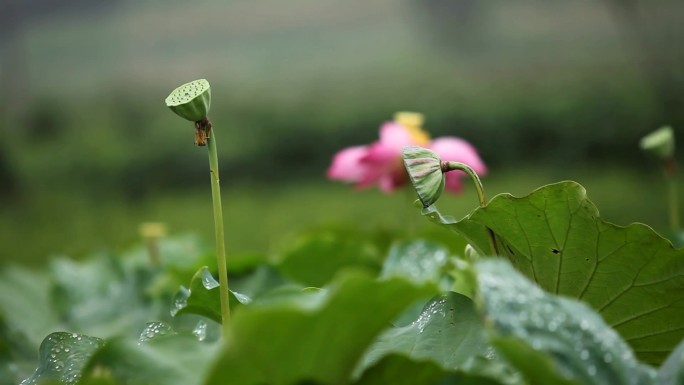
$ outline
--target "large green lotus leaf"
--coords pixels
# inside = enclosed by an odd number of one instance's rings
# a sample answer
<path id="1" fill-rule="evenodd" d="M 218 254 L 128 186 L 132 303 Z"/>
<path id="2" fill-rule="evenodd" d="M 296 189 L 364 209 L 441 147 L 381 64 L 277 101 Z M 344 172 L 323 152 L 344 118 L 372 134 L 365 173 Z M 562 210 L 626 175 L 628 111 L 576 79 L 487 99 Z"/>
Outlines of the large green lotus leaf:
<path id="1" fill-rule="evenodd" d="M 65 329 L 77 332 L 106 338 L 116 335 L 125 335 L 134 336 L 139 326 L 150 320 L 167 320 L 171 318 L 168 309 L 168 296 L 158 297 L 149 295 L 146 290 L 161 270 L 147 266 L 127 266 L 116 257 L 108 255 L 98 255 L 86 260 L 77 262 L 64 258 L 51 260 L 50 269 L 53 281 L 52 304 L 58 310 Z"/>
<path id="2" fill-rule="evenodd" d="M 429 360 L 419 361 L 414 360 L 402 355 L 396 354 L 392 354 L 384 357 L 366 370 L 360 378 L 352 383 L 354 385 L 417 385 L 415 384 L 426 385 L 454 384 L 463 385 L 504 385 L 505 383 L 488 378 L 455 371 L 449 371 L 443 368 L 435 362 Z"/>
<path id="3" fill-rule="evenodd" d="M 362 236 L 353 233 L 328 230 L 326 231 L 317 231 L 301 236 L 293 246 L 283 254 L 282 258 L 277 267 L 283 275 L 306 286 L 323 287 L 340 269 L 350 267 L 367 269 L 372 272 L 378 272 L 380 256 L 377 247 Z"/>
<path id="4" fill-rule="evenodd" d="M 402 355 L 396 354 L 392 354 L 384 357 L 364 371 L 362 376 L 358 380 L 353 382 L 354 385 L 381 385 L 388 384 L 397 385 L 434 384 L 444 379 L 449 376 L 449 372 L 441 367 L 436 363 L 428 360 L 420 361 L 414 360 Z"/>
<path id="5" fill-rule="evenodd" d="M 396 278 L 378 281 L 358 272 L 348 271 L 334 279 L 331 287 L 324 289 L 325 297 L 314 306 L 297 306 L 292 300 L 281 303 L 275 301 L 243 307 L 240 312 L 236 312 L 232 326 L 232 333 L 225 348 L 218 357 L 206 383 L 220 385 L 226 384 L 239 385 L 269 384 L 273 385 L 303 383 L 347 383 L 358 360 L 374 339 L 400 311 L 418 298 L 436 294 L 436 289 L 433 285 L 417 287 L 404 279 Z"/>
<path id="6" fill-rule="evenodd" d="M 523 273 L 549 292 L 580 299 L 596 309 L 608 323 L 624 337 L 642 360 L 656 364 L 661 363 L 667 355 L 684 336 L 684 251 L 673 248 L 670 242 L 642 223 L 622 227 L 606 222 L 599 218 L 598 210 L 587 197 L 584 188 L 575 182 L 563 182 L 543 187 L 520 199 L 507 194 L 497 195 L 484 207 L 478 209 L 460 221 L 439 215 L 433 206 L 424 212 L 432 219 L 467 237 L 480 250 L 488 250 L 489 245 L 485 229 L 491 229 L 496 236 L 499 255 L 504 255 Z"/>
<path id="7" fill-rule="evenodd" d="M 403 277 L 417 284 L 432 283 L 439 284 L 442 291 L 448 291 L 454 282 L 450 274 L 453 261 L 447 248 L 440 244 L 425 240 L 417 240 L 413 241 L 401 241 L 394 243 L 391 247 L 380 272 L 380 278 Z M 432 298 L 425 298 L 417 301 L 392 322 L 396 326 L 404 326 L 413 322 L 421 312 L 425 304 Z"/>
<path id="8" fill-rule="evenodd" d="M 482 323 L 471 300 L 467 297 L 451 292 L 436 297 L 426 305 L 420 315 L 411 325 L 390 329 L 382 333 L 378 339 L 367 352 L 364 358 L 363 367 L 368 367 L 384 356 L 391 353 L 401 353 L 415 360 L 424 360 L 429 359 L 441 365 L 443 369 L 452 370 L 464 368 L 476 355 L 486 356 L 491 348 L 487 341 Z"/>
<path id="9" fill-rule="evenodd" d="M 474 247 L 479 255 L 492 255 L 488 234 L 488 229 L 481 224 L 471 220 L 467 217 L 460 221 L 450 216 L 441 214 L 435 205 L 432 205 L 422 209 L 421 213 L 431 221 L 448 229 L 455 232 L 465 239 L 467 243 Z"/>
<path id="10" fill-rule="evenodd" d="M 34 271 L 18 266 L 5 266 L 0 273 L 0 313 L 3 317 L 7 333 L 13 335 L 19 334 L 28 340 L 30 346 L 28 350 L 35 353 L 46 335 L 53 331 L 60 328 L 60 321 L 50 298 L 50 290 L 51 280 L 49 275 L 40 271 Z"/>
<path id="11" fill-rule="evenodd" d="M 203 343 L 198 341 L 196 337 L 190 334 L 184 334 L 166 331 L 156 337 L 142 341 L 130 338 L 118 337 L 107 340 L 104 346 L 95 352 L 88 363 L 83 375 L 86 383 L 92 383 L 99 378 L 108 378 L 110 383 L 133 385 L 186 385 L 201 384 L 218 348 L 218 344 Z"/>
<path id="12" fill-rule="evenodd" d="M 491 259 L 478 262 L 476 268 L 478 287 L 478 300 L 490 331 L 490 337 L 495 346 L 509 361 L 526 375 L 532 384 L 576 384 L 593 385 L 650 384 L 655 371 L 637 361 L 632 350 L 616 331 L 610 328 L 598 314 L 584 303 L 548 293 L 516 271 L 507 261 Z"/>
<path id="13" fill-rule="evenodd" d="M 362 362 L 356 371 L 367 370 L 384 357 L 394 354 L 401 354 L 415 361 L 428 360 L 437 364 L 441 368 L 452 373 L 457 371 L 465 372 L 478 378 L 488 378 L 497 379 L 507 384 L 521 384 L 521 375 L 496 356 L 487 340 L 482 322 L 471 299 L 458 293 L 450 292 L 435 297 L 425 305 L 424 309 L 413 323 L 407 326 L 389 329 L 382 333 L 366 353 Z"/>
<path id="14" fill-rule="evenodd" d="M 680 385 L 684 384 L 684 340 L 679 343 L 677 348 L 670 355 L 661 367 L 658 373 L 658 385 Z"/>
<path id="15" fill-rule="evenodd" d="M 18 331 L 11 331 L 5 321 L 0 311 L 0 385 L 15 385 L 23 379 L 27 378 L 35 369 L 38 358 L 38 347 L 32 345 L 23 333 Z"/>
<path id="16" fill-rule="evenodd" d="M 54 332 L 47 336 L 41 344 L 39 351 L 39 358 L 38 367 L 32 375 L 21 383 L 21 385 L 31 385 L 41 383 L 44 381 L 51 380 L 63 385 L 68 385 L 75 384 L 80 380 L 83 370 L 91 356 L 103 345 L 104 341 L 98 338 L 78 334 L 63 332 Z"/>
<path id="17" fill-rule="evenodd" d="M 446 290 L 451 287 L 452 282 L 447 272 L 451 266 L 449 250 L 443 246 L 430 241 L 420 240 L 415 241 L 407 241 L 399 242 L 393 245 L 383 265 L 380 277 L 385 278 L 396 276 L 404 277 L 418 284 L 430 282 L 441 284 L 442 288 Z"/>
<path id="18" fill-rule="evenodd" d="M 219 282 L 216 281 L 206 266 L 199 269 L 193 277 L 191 281 L 189 290 L 182 285 L 175 297 L 171 310 L 171 314 L 175 316 L 183 314 L 194 314 L 203 316 L 211 319 L 216 322 L 221 323 L 220 294 L 220 289 Z M 237 292 L 229 291 L 229 304 L 232 311 L 239 305 L 250 303 L 252 299 Z"/>
<path id="19" fill-rule="evenodd" d="M 13 385 L 17 383 L 17 373 L 13 366 L 14 357 L 12 352 L 14 347 L 10 338 L 7 328 L 1 313 L 0 314 L 0 385 Z"/>
<path id="20" fill-rule="evenodd" d="M 261 294 L 282 286 L 289 282 L 272 266 L 266 264 L 262 264 L 249 271 L 239 275 L 229 268 L 230 276 L 229 284 L 232 290 L 243 294 L 251 298 L 255 298 Z"/>
<path id="21" fill-rule="evenodd" d="M 56 329 L 62 328 L 49 296 L 51 281 L 49 275 L 43 272 L 30 270 L 19 266 L 7 265 L 0 272 L 0 385 L 13 385 L 30 376 L 35 369 L 38 356 L 39 347 L 45 336 Z"/>

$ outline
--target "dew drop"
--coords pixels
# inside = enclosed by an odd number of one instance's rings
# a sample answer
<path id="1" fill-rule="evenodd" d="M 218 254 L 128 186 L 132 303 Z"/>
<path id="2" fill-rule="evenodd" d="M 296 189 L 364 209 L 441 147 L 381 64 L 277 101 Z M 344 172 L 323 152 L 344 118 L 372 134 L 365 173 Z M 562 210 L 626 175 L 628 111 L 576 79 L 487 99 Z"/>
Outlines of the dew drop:
<path id="1" fill-rule="evenodd" d="M 144 330 L 140 334 L 138 340 L 139 344 L 150 340 L 157 337 L 162 336 L 169 334 L 175 334 L 170 325 L 162 322 L 152 322 L 147 324 Z"/>
<path id="2" fill-rule="evenodd" d="M 208 271 L 209 270 L 205 270 L 205 271 L 202 275 L 202 283 L 204 287 L 208 290 L 210 290 L 219 286 L 219 284 L 214 278 Z"/>
<path id="3" fill-rule="evenodd" d="M 558 328 L 558 323 L 556 322 L 551 322 L 548 324 L 548 328 L 550 332 L 555 332 Z"/>
<path id="4" fill-rule="evenodd" d="M 585 349 L 580 352 L 580 358 L 583 360 L 587 360 L 589 357 L 589 351 Z"/>
<path id="5" fill-rule="evenodd" d="M 207 329 L 207 324 L 204 320 L 200 320 L 194 329 L 192 333 L 197 337 L 198 341 L 203 341 L 206 339 Z"/>
<path id="6" fill-rule="evenodd" d="M 580 328 L 585 331 L 589 329 L 590 325 L 588 321 L 586 320 L 582 320 L 580 323 Z"/>

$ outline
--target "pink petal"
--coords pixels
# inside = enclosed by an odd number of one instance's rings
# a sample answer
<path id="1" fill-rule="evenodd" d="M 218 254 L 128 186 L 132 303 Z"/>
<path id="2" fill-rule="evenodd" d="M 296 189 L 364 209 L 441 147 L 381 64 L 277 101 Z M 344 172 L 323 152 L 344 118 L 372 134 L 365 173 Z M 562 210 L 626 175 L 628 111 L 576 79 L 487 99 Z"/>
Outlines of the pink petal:
<path id="1" fill-rule="evenodd" d="M 361 161 L 367 164 L 382 167 L 389 164 L 394 164 L 396 161 L 401 159 L 403 147 L 393 147 L 385 145 L 379 142 L 377 142 L 368 146 L 368 150 Z"/>
<path id="2" fill-rule="evenodd" d="M 467 175 L 461 171 L 451 171 L 446 174 L 445 185 L 445 189 L 453 193 L 459 193 L 462 191 L 463 185 L 461 178 Z"/>
<path id="3" fill-rule="evenodd" d="M 430 149 L 439 155 L 442 161 L 454 161 L 464 163 L 471 167 L 475 172 L 481 175 L 486 174 L 487 170 L 486 166 L 479 156 L 476 149 L 468 142 L 462 139 L 455 137 L 442 137 L 432 141 L 429 147 Z"/>
<path id="4" fill-rule="evenodd" d="M 381 189 L 386 192 L 390 192 L 405 182 L 405 173 L 401 159 L 403 147 L 393 147 L 379 142 L 370 145 L 365 156 L 361 159 L 361 163 L 365 166 L 365 172 L 358 185 L 362 187 L 377 183 Z"/>
<path id="5" fill-rule="evenodd" d="M 380 140 L 366 146 L 349 147 L 339 152 L 334 156 L 333 161 L 327 172 L 328 178 L 356 183 L 356 186 L 362 188 L 377 184 L 382 191 L 390 192 L 405 184 L 407 180 L 401 159 L 402 151 L 405 146 L 413 144 L 409 131 L 403 126 L 390 121 L 382 125 L 380 129 Z"/>
<path id="6" fill-rule="evenodd" d="M 381 126 L 379 135 L 380 137 L 379 143 L 388 148 L 397 149 L 398 153 L 400 154 L 403 147 L 413 144 L 411 136 L 408 130 L 403 126 L 394 122 L 386 122 Z"/>
<path id="7" fill-rule="evenodd" d="M 367 172 L 366 167 L 361 161 L 367 154 L 369 146 L 357 146 L 346 148 L 335 154 L 331 165 L 326 172 L 329 179 L 341 180 L 348 182 L 359 182 Z"/>
<path id="8" fill-rule="evenodd" d="M 474 171 L 480 175 L 486 174 L 487 170 L 486 166 L 479 156 L 476 149 L 468 142 L 462 139 L 455 137 L 442 137 L 432 141 L 430 145 L 430 149 L 437 153 L 443 161 L 454 161 L 464 163 L 471 167 Z M 459 192 L 463 189 L 461 178 L 467 175 L 463 172 L 457 171 L 446 172 L 445 189 L 455 193 Z"/>
<path id="9" fill-rule="evenodd" d="M 398 170 L 399 172 L 392 173 L 383 175 L 379 180 L 378 184 L 381 190 L 386 193 L 389 193 L 401 187 L 406 184 L 407 180 L 406 176 L 403 172 L 403 170 Z"/>
<path id="10" fill-rule="evenodd" d="M 377 183 L 378 183 L 383 191 L 389 191 L 393 190 L 394 181 L 401 179 L 403 171 L 401 161 L 399 158 L 393 158 L 387 159 L 383 162 L 369 162 L 365 157 L 362 163 L 365 167 L 363 175 L 358 181 L 358 187 L 365 187 Z"/>

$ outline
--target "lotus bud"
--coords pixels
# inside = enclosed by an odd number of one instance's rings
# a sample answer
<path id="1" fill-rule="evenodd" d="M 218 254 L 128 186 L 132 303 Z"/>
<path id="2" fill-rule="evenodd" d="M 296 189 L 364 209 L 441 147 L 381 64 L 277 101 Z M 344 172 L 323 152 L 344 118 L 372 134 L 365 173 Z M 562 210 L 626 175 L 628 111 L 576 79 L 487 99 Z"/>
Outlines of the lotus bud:
<path id="1" fill-rule="evenodd" d="M 464 258 L 468 261 L 473 262 L 479 259 L 481 256 L 474 247 L 470 244 L 466 244 L 464 251 Z"/>
<path id="2" fill-rule="evenodd" d="M 403 149 L 403 160 L 410 179 L 417 193 L 419 199 L 422 203 L 423 207 L 427 207 L 435 203 L 443 191 L 445 183 L 445 179 L 441 165 L 441 160 L 434 152 L 424 148 L 416 146 L 408 146 Z"/>
<path id="3" fill-rule="evenodd" d="M 674 136 L 672 128 L 668 126 L 665 126 L 643 137 L 640 142 L 640 147 L 645 151 L 652 153 L 662 159 L 669 159 L 674 155 L 675 145 Z"/>
<path id="4" fill-rule="evenodd" d="M 209 82 L 205 79 L 200 79 L 182 85 L 171 92 L 165 101 L 167 106 L 175 113 L 185 119 L 194 122 L 203 121 L 207 116 L 210 108 L 211 100 L 211 95 Z"/>
<path id="5" fill-rule="evenodd" d="M 146 239 L 151 238 L 161 238 L 167 236 L 167 227 L 165 223 L 161 222 L 144 222 L 139 225 L 139 232 L 142 237 Z"/>
<path id="6" fill-rule="evenodd" d="M 145 222 L 140 224 L 139 228 L 139 232 L 145 240 L 149 259 L 152 266 L 159 266 L 161 261 L 159 246 L 159 239 L 165 237 L 167 234 L 167 228 L 165 224 L 160 222 Z"/>

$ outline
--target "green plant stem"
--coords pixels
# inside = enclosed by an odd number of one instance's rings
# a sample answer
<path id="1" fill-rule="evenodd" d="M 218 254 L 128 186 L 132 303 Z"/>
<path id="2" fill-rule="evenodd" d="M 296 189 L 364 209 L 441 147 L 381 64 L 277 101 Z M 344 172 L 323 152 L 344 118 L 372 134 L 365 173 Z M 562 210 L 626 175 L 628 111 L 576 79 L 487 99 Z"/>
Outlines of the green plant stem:
<path id="1" fill-rule="evenodd" d="M 445 162 L 447 167 L 442 169 L 446 172 L 457 170 L 465 172 L 472 180 L 476 188 L 478 196 L 480 206 L 482 207 L 486 205 L 486 199 L 483 186 L 479 177 L 476 172 L 466 164 L 460 162 L 448 161 L 450 162 Z"/>
<path id="2" fill-rule="evenodd" d="M 466 164 L 459 162 L 448 161 L 450 162 L 443 162 L 442 169 L 445 172 L 456 170 L 465 172 L 472 180 L 476 188 L 478 196 L 480 207 L 484 207 L 486 204 L 486 199 L 484 191 L 484 188 L 480 179 L 476 172 Z M 490 249 L 493 256 L 498 256 L 499 254 L 497 248 L 494 234 L 492 230 L 487 227 L 487 231 L 490 245 Z"/>
<path id="3" fill-rule="evenodd" d="M 216 253 L 219 277 L 221 310 L 223 331 L 223 335 L 226 336 L 229 330 L 230 318 L 229 293 L 227 267 L 225 252 L 224 231 L 220 188 L 218 160 L 216 145 L 216 138 L 214 130 L 211 130 L 210 136 L 207 139 L 207 145 L 209 157 L 211 180 L 212 197 L 214 216 L 216 248 Z"/>

